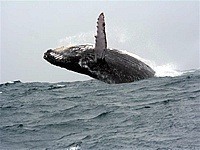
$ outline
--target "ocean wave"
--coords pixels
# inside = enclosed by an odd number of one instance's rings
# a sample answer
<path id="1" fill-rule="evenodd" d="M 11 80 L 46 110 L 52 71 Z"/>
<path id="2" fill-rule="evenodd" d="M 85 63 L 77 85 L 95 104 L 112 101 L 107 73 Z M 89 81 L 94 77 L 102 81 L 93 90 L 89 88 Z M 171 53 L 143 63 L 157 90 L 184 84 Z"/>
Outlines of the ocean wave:
<path id="1" fill-rule="evenodd" d="M 15 84 L 19 83 L 23 83 L 19 80 L 15 80 L 13 81 L 9 81 L 5 83 L 1 83 L 0 86 L 5 85 L 7 85 L 5 86 Z"/>
<path id="2" fill-rule="evenodd" d="M 30 83 L 23 83 L 19 82 L 3 84 L 0 87 L 0 91 L 2 91 L 0 102 L 0 134 L 0 141 L 1 139 L 0 149 L 73 149 L 157 149 L 161 148 L 170 149 L 198 149 L 199 139 L 198 133 L 199 129 L 198 122 L 200 90 L 199 91 L 200 75 L 200 70 L 191 70 L 179 76 L 171 77 L 157 77 L 130 83 L 109 85 L 96 80 L 83 81 L 77 82 L 45 83 L 34 82 Z"/>

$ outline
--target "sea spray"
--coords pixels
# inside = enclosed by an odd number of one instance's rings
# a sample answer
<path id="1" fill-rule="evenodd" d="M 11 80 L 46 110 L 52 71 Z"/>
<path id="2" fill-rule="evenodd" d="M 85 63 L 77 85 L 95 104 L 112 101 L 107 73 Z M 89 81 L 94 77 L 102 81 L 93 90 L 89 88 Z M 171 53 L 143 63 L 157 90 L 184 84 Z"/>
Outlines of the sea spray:
<path id="1" fill-rule="evenodd" d="M 154 69 L 156 73 L 155 76 L 158 77 L 163 77 L 168 76 L 172 77 L 179 76 L 183 74 L 183 72 L 177 70 L 177 68 L 174 64 L 170 63 L 163 65 L 158 65 L 152 68 Z"/>
<path id="2" fill-rule="evenodd" d="M 86 44 L 90 44 L 94 42 L 94 36 L 91 35 L 94 35 L 93 32 L 89 31 L 90 32 L 84 32 L 71 36 L 66 36 L 66 37 L 59 40 L 57 45 L 59 46 L 57 47 L 63 46 L 68 47 L 76 45 Z"/>
<path id="3" fill-rule="evenodd" d="M 128 52 L 124 50 L 121 50 L 122 53 L 129 55 L 145 63 L 151 67 L 156 73 L 155 74 L 156 77 L 163 77 L 168 76 L 173 77 L 182 75 L 183 72 L 177 70 L 177 67 L 172 63 L 168 63 L 163 65 L 159 65 L 157 64 L 153 61 L 145 59 L 135 54 Z"/>
<path id="4" fill-rule="evenodd" d="M 145 63 L 151 67 L 156 73 L 155 74 L 156 77 L 163 77 L 168 76 L 173 77 L 181 75 L 183 72 L 177 70 L 177 68 L 175 64 L 171 63 L 167 63 L 163 65 L 157 64 L 153 61 L 145 59 L 137 55 L 132 53 L 125 50 L 119 50 L 123 53 L 131 56 Z M 58 41 L 58 46 L 63 46 L 68 47 L 76 45 L 85 44 L 87 44 L 94 45 L 90 43 L 94 43 L 94 32 L 90 31 L 86 32 L 82 32 L 78 34 L 72 36 L 68 36 Z M 113 31 L 108 34 L 108 37 L 111 43 L 115 42 L 121 43 L 121 44 L 126 42 L 131 39 L 129 38 L 131 37 L 125 36 L 127 35 L 127 31 L 120 28 L 115 27 L 115 28 L 109 30 L 111 30 Z M 113 37 L 115 38 L 111 38 L 111 34 Z"/>

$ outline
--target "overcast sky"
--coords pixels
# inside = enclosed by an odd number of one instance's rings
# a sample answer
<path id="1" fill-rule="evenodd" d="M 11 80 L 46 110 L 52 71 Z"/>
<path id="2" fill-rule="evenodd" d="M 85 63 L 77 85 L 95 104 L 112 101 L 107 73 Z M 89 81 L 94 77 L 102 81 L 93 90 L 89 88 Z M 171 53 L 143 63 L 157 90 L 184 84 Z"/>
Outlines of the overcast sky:
<path id="1" fill-rule="evenodd" d="M 105 12 L 107 38 L 108 42 L 108 47 L 125 50 L 138 55 L 153 62 L 157 65 L 173 64 L 179 70 L 183 70 L 196 69 L 200 67 L 199 36 L 199 1 L 187 2 L 183 1 L 177 2 L 137 2 L 133 1 L 125 2 L 69 2 L 1 2 L 1 49 L 0 53 L 1 59 L 1 83 L 14 80 L 20 80 L 24 82 L 41 81 L 51 82 L 66 81 L 73 81 L 90 79 L 89 77 L 76 73 L 51 65 L 43 59 L 43 53 L 50 48 L 54 48 L 58 46 L 89 43 L 94 43 L 94 36 L 96 32 L 96 21 L 98 16 L 101 12 Z"/>

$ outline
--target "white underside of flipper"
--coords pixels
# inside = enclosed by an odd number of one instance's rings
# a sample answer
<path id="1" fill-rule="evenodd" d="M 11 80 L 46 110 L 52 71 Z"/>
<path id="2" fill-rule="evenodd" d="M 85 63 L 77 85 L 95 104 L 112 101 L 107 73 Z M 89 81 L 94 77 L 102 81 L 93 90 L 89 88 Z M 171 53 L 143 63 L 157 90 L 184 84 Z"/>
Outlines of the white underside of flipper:
<path id="1" fill-rule="evenodd" d="M 102 12 L 99 16 L 97 23 L 97 35 L 95 37 L 96 41 L 95 39 L 95 49 L 94 47 L 95 53 L 95 60 L 100 59 L 104 59 L 105 55 L 105 51 L 107 48 L 107 43 L 106 39 L 105 26 L 104 14 Z"/>

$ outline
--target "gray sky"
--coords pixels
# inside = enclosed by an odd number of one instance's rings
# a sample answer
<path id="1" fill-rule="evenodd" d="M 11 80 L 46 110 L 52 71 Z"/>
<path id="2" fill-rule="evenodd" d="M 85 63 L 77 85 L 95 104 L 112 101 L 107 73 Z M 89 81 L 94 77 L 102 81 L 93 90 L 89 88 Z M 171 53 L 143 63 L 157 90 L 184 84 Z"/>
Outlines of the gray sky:
<path id="1" fill-rule="evenodd" d="M 107 37 L 108 43 L 108 47 L 125 50 L 138 55 L 153 62 L 157 65 L 174 64 L 178 70 L 184 70 L 200 68 L 199 35 L 199 2 L 136 2 L 84 2 L 1 2 L 1 71 L 1 83 L 6 81 L 19 80 L 24 82 L 39 81 L 55 82 L 62 81 L 73 81 L 90 79 L 89 77 L 76 73 L 51 65 L 43 59 L 43 53 L 48 49 L 64 45 L 75 44 L 94 43 L 94 36 L 96 32 L 96 21 L 98 16 L 101 12 L 105 12 Z"/>

